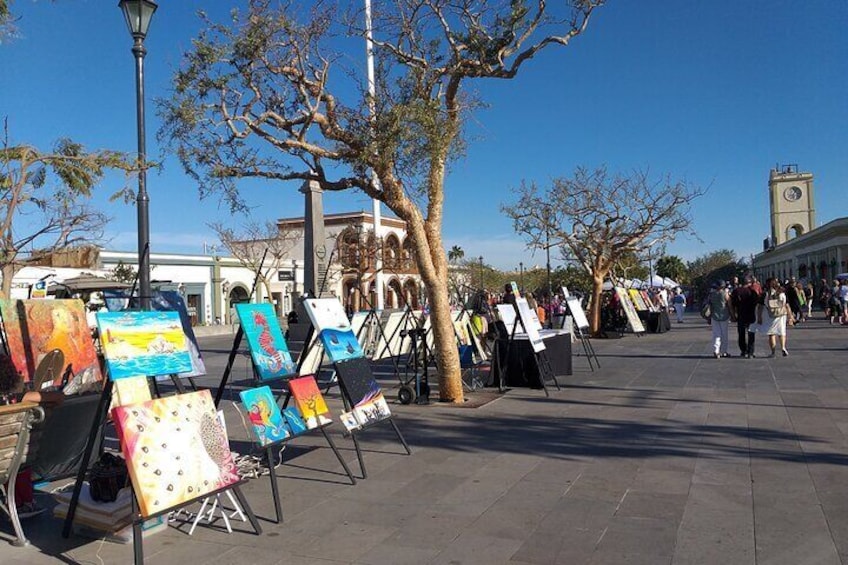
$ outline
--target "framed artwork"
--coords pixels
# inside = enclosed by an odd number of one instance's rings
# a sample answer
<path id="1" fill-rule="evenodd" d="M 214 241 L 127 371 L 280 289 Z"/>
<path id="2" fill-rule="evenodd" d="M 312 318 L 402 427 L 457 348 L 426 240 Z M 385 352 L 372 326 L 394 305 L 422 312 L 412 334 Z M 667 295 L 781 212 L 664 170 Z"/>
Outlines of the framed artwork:
<path id="1" fill-rule="evenodd" d="M 252 359 L 261 380 L 270 380 L 294 374 L 297 369 L 289 351 L 275 312 L 272 305 L 268 303 L 261 304 L 237 304 L 236 309 L 242 328 L 247 339 Z"/>
<path id="2" fill-rule="evenodd" d="M 633 303 L 624 288 L 619 287 L 615 287 L 615 291 L 632 331 L 635 333 L 642 333 L 646 331 L 636 311 Z"/>
<path id="3" fill-rule="evenodd" d="M 100 369 L 82 301 L 78 300 L 38 300 L 0 300 L 0 307 L 10 356 L 13 364 L 27 382 L 31 381 L 40 362 L 48 353 L 56 349 L 61 350 L 64 356 L 64 368 L 54 376 L 52 384 L 59 386 L 68 367 L 82 384 L 102 380 Z"/>
<path id="4" fill-rule="evenodd" d="M 219 421 L 210 392 L 205 390 L 155 399 L 143 403 L 116 407 L 112 412 L 142 516 L 147 517 L 239 481 L 226 435 Z"/>
<path id="5" fill-rule="evenodd" d="M 132 376 L 157 376 L 190 372 L 192 368 L 191 358 L 177 311 L 144 311 L 142 312 L 101 312 L 97 314 L 97 323 L 99 330 L 102 349 L 109 371 L 109 378 L 115 380 Z"/>
<path id="6" fill-rule="evenodd" d="M 304 303 L 308 315 L 319 337 L 330 360 L 335 363 L 354 358 L 363 357 L 364 354 L 340 301 L 336 299 L 324 298 L 326 299 L 307 299 Z"/>
<path id="7" fill-rule="evenodd" d="M 329 415 L 329 410 L 313 376 L 309 375 L 288 381 L 289 389 L 299 411 L 305 423 L 307 428 L 312 429 L 331 423 Z"/>
<path id="8" fill-rule="evenodd" d="M 574 324 L 581 330 L 587 330 L 590 326 L 589 322 L 578 298 L 572 296 L 566 297 L 566 302 L 573 319 Z"/>
<path id="9" fill-rule="evenodd" d="M 281 441 L 288 438 L 292 435 L 288 429 L 284 419 L 271 390 L 267 385 L 257 388 L 246 390 L 239 393 L 254 435 L 258 444 L 264 446 Z"/>
<path id="10" fill-rule="evenodd" d="M 627 290 L 628 294 L 634 305 L 637 311 L 644 311 L 648 309 L 641 294 L 639 290 L 631 288 Z"/>

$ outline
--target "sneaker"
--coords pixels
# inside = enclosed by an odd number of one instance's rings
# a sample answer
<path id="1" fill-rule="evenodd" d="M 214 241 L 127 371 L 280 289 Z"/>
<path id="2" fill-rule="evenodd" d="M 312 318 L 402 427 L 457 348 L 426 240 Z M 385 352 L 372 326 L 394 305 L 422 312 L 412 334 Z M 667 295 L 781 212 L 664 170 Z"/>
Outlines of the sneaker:
<path id="1" fill-rule="evenodd" d="M 783 349 L 782 352 L 782 356 L 784 357 L 788 357 L 789 355 L 787 350 Z"/>
<path id="2" fill-rule="evenodd" d="M 724 358 L 729 358 L 733 356 L 728 353 L 724 353 L 720 355 Z"/>
<path id="3" fill-rule="evenodd" d="M 33 501 L 21 505 L 17 507 L 17 512 L 19 519 L 25 519 L 33 517 L 45 512 L 46 508 L 40 507 Z"/>
<path id="4" fill-rule="evenodd" d="M 714 353 L 714 357 L 715 359 L 719 359 L 720 357 L 719 353 Z"/>

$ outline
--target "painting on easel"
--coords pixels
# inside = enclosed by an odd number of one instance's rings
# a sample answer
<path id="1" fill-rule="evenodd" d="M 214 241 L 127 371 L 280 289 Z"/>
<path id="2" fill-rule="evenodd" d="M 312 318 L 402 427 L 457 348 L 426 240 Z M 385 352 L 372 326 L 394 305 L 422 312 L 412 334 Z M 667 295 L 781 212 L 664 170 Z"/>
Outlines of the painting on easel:
<path id="1" fill-rule="evenodd" d="M 329 416 L 329 410 L 313 376 L 309 375 L 288 381 L 291 394 L 302 417 L 305 422 L 307 428 L 312 429 L 331 423 Z"/>
<path id="2" fill-rule="evenodd" d="M 163 511 L 239 481 L 226 434 L 218 419 L 211 395 L 208 390 L 154 399 L 140 404 L 116 407 L 112 413 L 121 442 L 122 449 L 143 518 Z"/>
<path id="3" fill-rule="evenodd" d="M 351 411 L 343 414 L 341 420 L 347 430 L 351 431 L 386 419 L 392 416 L 380 386 L 374 378 L 369 361 L 364 358 L 352 360 L 337 364 L 337 373 L 351 404 Z"/>
<path id="4" fill-rule="evenodd" d="M 26 382 L 31 382 L 40 361 L 50 352 L 58 348 L 64 355 L 64 368 L 53 376 L 52 385 L 60 386 L 67 368 L 84 384 L 100 381 L 102 378 L 90 330 L 88 326 L 82 300 L 68 300 L 0 300 L 0 307 L 11 359 L 15 367 L 23 376 Z"/>
<path id="5" fill-rule="evenodd" d="M 109 370 L 109 378 L 113 380 L 134 376 L 159 376 L 190 372 L 192 368 L 191 357 L 187 347 L 178 313 L 172 311 L 148 312 L 102 312 L 97 314 L 97 321 L 103 353 Z"/>
<path id="6" fill-rule="evenodd" d="M 318 334 L 331 361 L 335 363 L 346 360 L 365 356 L 363 352 L 339 299 L 326 299 L 307 299 L 304 303 L 306 311 L 315 329 Z"/>
<path id="7" fill-rule="evenodd" d="M 252 358 L 260 380 L 270 380 L 293 374 L 297 371 L 296 365 L 293 361 L 272 305 L 264 302 L 264 304 L 237 304 L 236 309 L 241 325 L 247 339 Z"/>
<path id="8" fill-rule="evenodd" d="M 278 442 L 288 438 L 292 435 L 288 429 L 286 423 L 269 387 L 265 386 L 258 388 L 246 390 L 239 393 L 255 438 L 260 446 L 264 446 Z"/>

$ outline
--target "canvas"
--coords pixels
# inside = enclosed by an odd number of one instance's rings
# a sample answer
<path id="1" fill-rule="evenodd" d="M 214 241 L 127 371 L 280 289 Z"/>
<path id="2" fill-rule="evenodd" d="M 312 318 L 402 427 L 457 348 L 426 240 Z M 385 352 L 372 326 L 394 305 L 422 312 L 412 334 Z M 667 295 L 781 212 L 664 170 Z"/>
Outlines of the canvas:
<path id="1" fill-rule="evenodd" d="M 247 417 L 252 427 L 253 432 L 258 444 L 264 446 L 284 440 L 291 436 L 284 419 L 271 390 L 268 386 L 261 387 L 240 392 L 240 397 L 244 406 Z"/>
<path id="2" fill-rule="evenodd" d="M 296 365 L 293 361 L 272 305 L 267 303 L 261 304 L 237 304 L 236 309 L 242 328 L 247 339 L 252 358 L 260 380 L 271 380 L 296 373 Z"/>
<path id="3" fill-rule="evenodd" d="M 529 340 L 534 352 L 538 353 L 546 349 L 544 342 L 535 324 L 532 319 L 532 311 L 526 299 L 520 298 L 516 300 L 516 305 L 520 321 Z"/>
<path id="4" fill-rule="evenodd" d="M 302 417 L 306 424 L 307 428 L 312 429 L 331 423 L 329 416 L 329 410 L 313 376 L 309 375 L 288 381 L 291 394 Z"/>
<path id="5" fill-rule="evenodd" d="M 305 423 L 296 409 L 291 407 L 289 408 L 285 408 L 282 412 L 283 417 L 290 432 L 295 436 L 305 433 L 308 429 Z"/>
<path id="6" fill-rule="evenodd" d="M 0 310 L 5 329 L 11 360 L 26 382 L 30 382 L 41 359 L 54 349 L 60 349 L 64 355 L 65 369 L 70 368 L 74 376 L 83 384 L 102 380 L 102 376 L 82 301 L 75 300 L 0 300 Z M 64 370 L 54 377 L 52 384 L 59 386 L 62 382 Z"/>
<path id="7" fill-rule="evenodd" d="M 615 291 L 629 324 L 631 329 L 635 333 L 642 333 L 646 331 L 636 311 L 633 303 L 629 298 L 626 290 L 620 287 L 615 287 Z"/>
<path id="8" fill-rule="evenodd" d="M 114 382 L 112 393 L 112 402 L 110 409 L 116 407 L 145 402 L 151 400 L 150 384 L 146 376 L 137 376 L 135 377 L 128 377 Z"/>
<path id="9" fill-rule="evenodd" d="M 359 428 L 391 417 L 391 413 L 382 393 L 381 388 L 373 376 L 369 361 L 365 359 L 359 359 L 337 364 L 337 373 L 342 386 L 352 406 L 353 419 L 356 423 L 355 427 L 350 422 L 341 421 L 349 432 Z"/>
<path id="10" fill-rule="evenodd" d="M 351 411 L 352 412 L 342 412 L 339 416 L 339 418 L 344 427 L 347 432 L 352 432 L 361 429 L 361 425 L 358 421 L 355 414 Z"/>
<path id="11" fill-rule="evenodd" d="M 155 376 L 185 373 L 192 370 L 191 357 L 188 350 L 178 313 L 173 311 L 149 312 L 102 312 L 97 314 L 97 321 L 103 353 L 107 363 L 110 379 L 114 380 L 138 375 Z"/>
<path id="12" fill-rule="evenodd" d="M 218 489 L 236 483 L 239 479 L 226 435 L 219 422 L 210 392 L 204 390 L 150 400 L 144 403 L 114 408 L 112 413 L 141 513 L 145 517 L 164 511 Z"/>
<path id="13" fill-rule="evenodd" d="M 339 299 L 326 299 L 309 299 L 304 302 L 306 311 L 315 329 L 319 336 L 329 358 L 335 363 L 345 360 L 365 356 L 353 330 Z"/>

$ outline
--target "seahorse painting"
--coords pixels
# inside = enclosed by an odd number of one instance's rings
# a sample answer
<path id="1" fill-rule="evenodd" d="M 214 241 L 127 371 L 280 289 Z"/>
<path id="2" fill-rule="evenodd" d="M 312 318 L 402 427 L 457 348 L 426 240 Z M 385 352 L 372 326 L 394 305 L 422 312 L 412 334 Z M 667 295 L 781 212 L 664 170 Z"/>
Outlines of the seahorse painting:
<path id="1" fill-rule="evenodd" d="M 249 347 L 254 364 L 261 380 L 266 380 L 278 378 L 295 373 L 296 367 L 289 352 L 275 313 L 271 304 L 237 304 L 236 308 L 244 333 L 247 338 Z"/>

